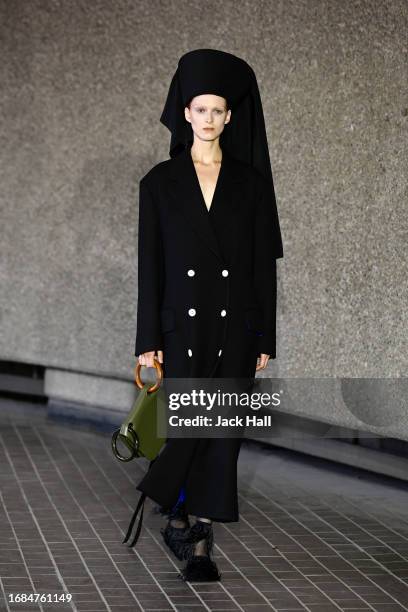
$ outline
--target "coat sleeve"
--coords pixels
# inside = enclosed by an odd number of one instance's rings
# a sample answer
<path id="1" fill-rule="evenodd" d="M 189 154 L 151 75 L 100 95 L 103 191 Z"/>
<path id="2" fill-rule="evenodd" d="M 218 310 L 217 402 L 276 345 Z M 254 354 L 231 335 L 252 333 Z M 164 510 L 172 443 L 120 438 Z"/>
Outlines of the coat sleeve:
<path id="1" fill-rule="evenodd" d="M 254 285 L 258 300 L 262 310 L 263 322 L 263 332 L 258 339 L 258 352 L 268 354 L 272 358 L 276 358 L 276 317 L 277 295 L 277 259 L 283 257 L 282 241 L 273 185 L 266 181 L 262 181 L 256 202 L 255 223 L 254 258 Z"/>
<path id="2" fill-rule="evenodd" d="M 139 185 L 138 264 L 138 289 L 137 312 L 137 326 L 135 348 L 135 355 L 137 356 L 145 352 L 156 350 L 162 350 L 162 337 L 160 311 L 162 301 L 164 272 L 162 239 L 158 211 L 152 194 L 143 177 Z"/>

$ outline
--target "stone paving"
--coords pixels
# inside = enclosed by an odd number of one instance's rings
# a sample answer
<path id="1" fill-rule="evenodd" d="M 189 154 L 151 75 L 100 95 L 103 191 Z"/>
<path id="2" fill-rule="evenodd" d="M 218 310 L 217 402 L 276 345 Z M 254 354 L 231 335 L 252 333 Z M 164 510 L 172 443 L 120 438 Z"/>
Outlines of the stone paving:
<path id="1" fill-rule="evenodd" d="M 46 419 L 46 408 L 4 399 L 0 401 L 0 609 L 9 611 L 68 610 L 93 612 L 158 611 L 179 610 L 183 612 L 234 610 L 248 611 L 311 612 L 354 611 L 401 612 L 408 609 L 408 487 L 404 482 L 385 478 L 273 447 L 267 448 L 244 442 L 239 461 L 240 523 L 214 524 L 215 542 L 215 559 L 222 574 L 220 583 L 186 584 L 177 577 L 181 564 L 167 552 L 158 530 L 165 522 L 150 501 L 146 502 L 143 530 L 136 549 L 128 549 L 121 541 L 140 493 L 134 489 L 147 465 L 139 460 L 123 465 L 112 456 L 109 435 Z M 11 603 L 15 595 L 36 593 L 52 601 Z M 55 601 L 58 596 L 72 595 L 72 601 Z"/>

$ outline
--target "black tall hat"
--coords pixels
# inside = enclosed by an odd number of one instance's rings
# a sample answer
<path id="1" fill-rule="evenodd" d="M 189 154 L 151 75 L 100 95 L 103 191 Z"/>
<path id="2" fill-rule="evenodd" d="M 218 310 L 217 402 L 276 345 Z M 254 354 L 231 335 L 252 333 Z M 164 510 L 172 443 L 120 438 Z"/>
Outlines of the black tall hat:
<path id="1" fill-rule="evenodd" d="M 276 220 L 274 241 L 276 257 L 282 257 L 283 253 L 274 190 L 270 159 L 262 105 L 256 77 L 252 68 L 243 59 L 223 51 L 212 49 L 198 49 L 187 53 L 180 58 L 177 69 L 172 79 L 164 108 L 160 120 L 171 132 L 169 157 L 174 157 L 192 145 L 194 137 L 191 124 L 185 120 L 184 108 L 193 97 L 203 94 L 214 94 L 225 98 L 232 112 L 231 121 L 225 125 L 220 138 L 220 147 L 226 149 L 230 155 L 253 166 L 271 183 L 271 203 Z"/>

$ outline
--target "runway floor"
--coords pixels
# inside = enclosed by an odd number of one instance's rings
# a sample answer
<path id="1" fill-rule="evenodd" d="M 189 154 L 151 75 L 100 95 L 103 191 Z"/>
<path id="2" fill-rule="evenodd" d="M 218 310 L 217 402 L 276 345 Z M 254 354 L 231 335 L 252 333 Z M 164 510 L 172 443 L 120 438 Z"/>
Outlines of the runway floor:
<path id="1" fill-rule="evenodd" d="M 222 574 L 220 583 L 186 584 L 176 576 L 181 565 L 164 546 L 159 530 L 166 518 L 154 512 L 154 504 L 147 500 L 143 528 L 137 548 L 129 549 L 121 542 L 139 495 L 134 486 L 147 466 L 139 461 L 122 464 L 112 456 L 109 435 L 48 419 L 44 407 L 3 399 L 0 403 L 0 610 L 106 611 L 219 611 L 224 610 L 298 612 L 366 611 L 401 612 L 408 609 L 408 487 L 406 483 L 275 447 L 266 447 L 244 442 L 239 461 L 240 523 L 215 524 L 215 559 Z M 11 603 L 16 594 L 51 596 L 52 603 L 31 602 Z M 71 602 L 55 601 L 56 596 L 72 594 Z"/>

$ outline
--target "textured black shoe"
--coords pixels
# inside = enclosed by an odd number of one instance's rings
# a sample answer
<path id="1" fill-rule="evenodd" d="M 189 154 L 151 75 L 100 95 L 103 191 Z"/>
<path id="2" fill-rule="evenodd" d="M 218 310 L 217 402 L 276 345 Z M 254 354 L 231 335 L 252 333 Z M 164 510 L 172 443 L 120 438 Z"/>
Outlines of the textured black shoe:
<path id="1" fill-rule="evenodd" d="M 195 524 L 186 532 L 183 538 L 184 542 L 181 543 L 179 551 L 182 557 L 187 560 L 187 564 L 177 576 L 187 582 L 211 582 L 220 580 L 221 576 L 215 563 L 211 558 L 213 547 L 213 531 L 212 524 L 203 521 L 197 520 Z M 203 542 L 204 554 L 200 555 L 196 555 L 196 546 L 199 542 Z"/>
<path id="2" fill-rule="evenodd" d="M 168 518 L 168 525 L 163 529 L 159 529 L 162 535 L 165 543 L 176 557 L 177 559 L 181 560 L 184 558 L 182 553 L 186 539 L 186 535 L 190 528 L 189 518 L 183 502 L 178 504 L 171 510 L 167 512 L 162 512 L 162 514 L 166 514 Z M 186 523 L 186 527 L 175 527 L 171 525 L 171 520 L 180 520 Z"/>
<path id="3" fill-rule="evenodd" d="M 160 531 L 163 537 L 165 543 L 172 552 L 175 555 L 177 559 L 182 560 L 184 559 L 183 555 L 183 551 L 185 543 L 186 535 L 190 527 L 188 525 L 182 528 L 174 527 L 169 523 L 163 530 L 163 527 Z"/>
<path id="4" fill-rule="evenodd" d="M 177 576 L 187 582 L 212 582 L 221 580 L 221 575 L 214 561 L 208 556 L 199 556 L 193 555 L 188 561 L 186 565 Z"/>
<path id="5" fill-rule="evenodd" d="M 180 548 L 179 550 L 180 554 L 180 559 L 191 559 L 195 554 L 195 547 L 198 542 L 205 540 L 205 553 L 208 557 L 211 554 L 213 546 L 213 534 L 212 525 L 209 523 L 197 520 L 195 524 L 188 529 L 183 535 L 179 542 Z"/>

